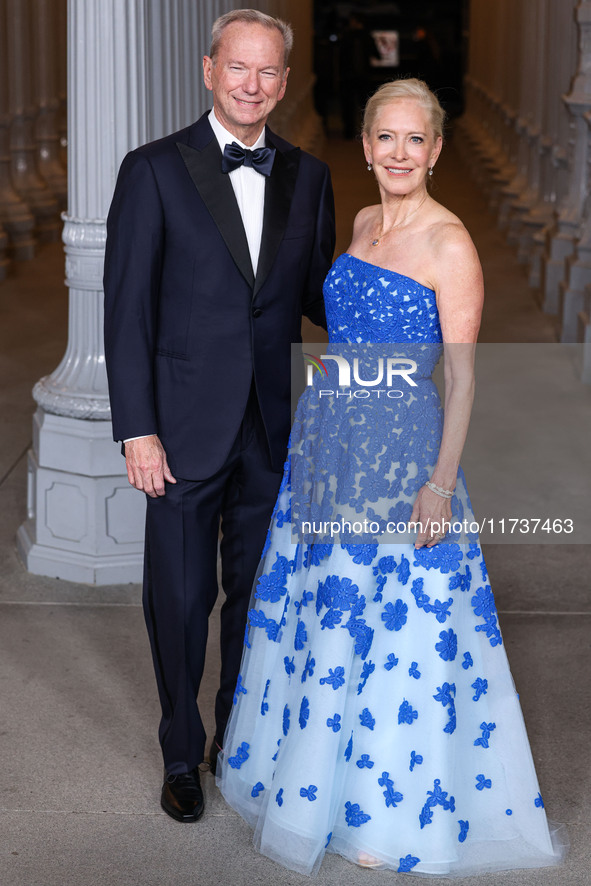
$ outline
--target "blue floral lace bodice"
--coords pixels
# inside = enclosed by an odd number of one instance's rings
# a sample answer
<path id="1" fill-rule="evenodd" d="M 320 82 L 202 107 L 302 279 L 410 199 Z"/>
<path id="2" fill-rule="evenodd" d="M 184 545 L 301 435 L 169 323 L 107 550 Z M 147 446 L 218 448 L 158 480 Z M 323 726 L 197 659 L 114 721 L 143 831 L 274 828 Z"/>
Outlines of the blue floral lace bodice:
<path id="1" fill-rule="evenodd" d="M 292 514 L 294 527 L 328 521 L 346 522 L 362 514 L 383 530 L 388 523 L 408 521 L 417 492 L 431 474 L 437 458 L 444 419 L 438 390 L 431 377 L 442 352 L 442 336 L 434 291 L 404 275 L 372 265 L 347 253 L 337 258 L 325 282 L 324 293 L 330 342 L 323 362 L 324 370 L 315 374 L 313 382 L 299 401 L 291 437 L 289 467 L 292 492 Z M 396 367 L 411 367 L 411 377 L 387 376 L 391 362 Z M 378 540 L 354 533 L 342 540 L 358 543 Z M 345 385 L 339 367 L 339 358 L 348 371 Z M 462 512 L 463 505 L 454 500 L 454 513 Z"/>

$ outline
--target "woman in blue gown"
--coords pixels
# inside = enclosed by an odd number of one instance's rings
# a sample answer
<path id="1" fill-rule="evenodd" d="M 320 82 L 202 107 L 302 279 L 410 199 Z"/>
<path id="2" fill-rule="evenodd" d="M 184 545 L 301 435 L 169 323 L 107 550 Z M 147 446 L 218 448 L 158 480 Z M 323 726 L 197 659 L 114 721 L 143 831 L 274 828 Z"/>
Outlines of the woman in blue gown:
<path id="1" fill-rule="evenodd" d="M 473 353 L 481 316 L 483 289 L 480 265 L 471 239 L 458 219 L 428 196 L 427 183 L 441 150 L 443 113 L 436 98 L 420 80 L 400 80 L 382 86 L 367 104 L 363 138 L 365 158 L 376 177 L 382 202 L 358 213 L 349 250 L 335 261 L 324 286 L 330 344 L 327 358 L 298 403 L 285 472 L 254 589 L 241 671 L 218 769 L 218 783 L 226 800 L 253 826 L 258 850 L 292 870 L 315 875 L 327 850 L 367 867 L 384 867 L 421 876 L 459 877 L 503 869 L 548 866 L 560 862 L 566 841 L 559 829 L 547 822 L 519 703 L 507 661 L 478 537 L 470 533 L 470 503 L 459 461 L 468 425 L 473 392 Z M 445 356 L 445 412 L 430 376 L 443 349 Z M 351 366 L 358 391 L 346 390 L 340 370 Z M 388 378 L 375 367 L 401 369 Z M 409 520 L 419 524 L 416 532 L 403 531 Z M 384 380 L 381 398 L 371 378 Z"/>

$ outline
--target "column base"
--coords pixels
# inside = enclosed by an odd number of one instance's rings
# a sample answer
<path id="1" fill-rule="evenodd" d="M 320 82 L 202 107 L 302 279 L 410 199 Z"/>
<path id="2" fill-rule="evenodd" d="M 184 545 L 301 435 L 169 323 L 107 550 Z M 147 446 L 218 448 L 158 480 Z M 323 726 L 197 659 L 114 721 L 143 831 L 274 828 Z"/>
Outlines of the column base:
<path id="1" fill-rule="evenodd" d="M 19 527 L 16 538 L 17 553 L 30 574 L 52 577 L 81 584 L 104 586 L 114 584 L 138 583 L 142 582 L 143 562 L 143 555 L 122 555 L 110 557 L 94 557 L 90 555 L 60 550 L 35 542 L 36 525 L 34 520 L 28 520 Z"/>
<path id="2" fill-rule="evenodd" d="M 111 438 L 111 423 L 106 421 L 91 421 L 55 415 L 38 408 L 33 420 L 33 447 L 28 456 L 28 520 L 18 529 L 17 546 L 19 554 L 29 572 L 70 581 L 101 585 L 116 583 L 140 582 L 142 578 L 145 505 L 144 497 L 129 485 L 120 448 Z"/>
<path id="3" fill-rule="evenodd" d="M 562 320 L 560 341 L 563 343 L 573 343 L 577 341 L 579 321 L 579 314 L 584 306 L 584 291 L 571 289 L 563 286 L 561 289 Z"/>

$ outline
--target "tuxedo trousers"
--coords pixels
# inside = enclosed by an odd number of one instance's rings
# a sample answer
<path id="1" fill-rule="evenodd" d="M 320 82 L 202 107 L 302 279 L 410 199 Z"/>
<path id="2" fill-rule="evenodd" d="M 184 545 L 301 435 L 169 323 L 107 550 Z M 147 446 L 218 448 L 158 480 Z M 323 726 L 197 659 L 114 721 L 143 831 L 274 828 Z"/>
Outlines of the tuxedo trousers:
<path id="1" fill-rule="evenodd" d="M 205 660 L 209 617 L 218 596 L 218 542 L 221 522 L 221 583 L 225 596 L 221 611 L 220 651 L 221 655 L 220 682 L 215 704 L 216 739 L 222 742 L 240 667 L 250 594 L 283 474 L 272 470 L 266 435 L 256 396 L 253 388 L 237 437 L 223 466 L 214 476 L 199 482 L 177 478 L 177 484 L 167 483 L 165 495 L 157 498 L 147 497 L 146 535 L 143 602 L 162 712 L 159 735 L 166 770 L 170 775 L 189 772 L 204 759 L 206 736 L 197 701 Z"/>

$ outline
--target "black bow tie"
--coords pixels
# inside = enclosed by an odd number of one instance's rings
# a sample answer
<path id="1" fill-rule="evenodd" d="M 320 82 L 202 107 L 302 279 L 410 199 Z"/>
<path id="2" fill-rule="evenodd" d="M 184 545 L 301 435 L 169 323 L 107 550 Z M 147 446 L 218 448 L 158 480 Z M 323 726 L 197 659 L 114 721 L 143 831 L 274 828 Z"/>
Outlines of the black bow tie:
<path id="1" fill-rule="evenodd" d="M 240 147 L 235 141 L 230 144 L 226 144 L 223 154 L 222 163 L 222 173 L 228 173 L 238 168 L 243 165 L 247 167 L 252 167 L 258 172 L 266 176 L 270 175 L 272 170 L 275 154 L 275 149 L 264 147 L 258 148 L 253 151 Z"/>

